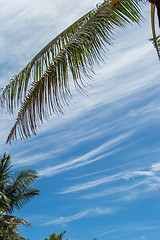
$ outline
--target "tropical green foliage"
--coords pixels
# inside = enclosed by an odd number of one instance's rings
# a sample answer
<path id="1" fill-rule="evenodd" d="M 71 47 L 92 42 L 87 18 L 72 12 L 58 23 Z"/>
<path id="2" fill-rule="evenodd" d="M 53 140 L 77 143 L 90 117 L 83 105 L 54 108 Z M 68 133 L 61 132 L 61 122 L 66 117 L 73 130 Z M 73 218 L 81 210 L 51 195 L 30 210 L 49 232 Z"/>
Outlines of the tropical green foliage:
<path id="1" fill-rule="evenodd" d="M 47 240 L 62 240 L 64 235 L 66 231 L 65 231 L 63 232 L 59 235 L 57 235 L 54 233 L 51 235 L 50 235 L 49 239 L 47 238 L 44 239 Z M 66 238 L 66 240 L 67 240 L 67 239 Z"/>
<path id="2" fill-rule="evenodd" d="M 30 224 L 25 220 L 15 216 L 11 215 L 13 213 L 14 209 L 19 209 L 21 208 L 34 197 L 40 194 L 40 191 L 32 187 L 31 186 L 38 177 L 37 172 L 33 170 L 28 170 L 18 171 L 14 173 L 11 170 L 11 164 L 10 155 L 4 154 L 0 161 L 0 237 L 7 240 L 18 239 L 25 239 L 16 231 L 19 225 L 22 224 L 26 226 L 30 226 Z"/>
<path id="3" fill-rule="evenodd" d="M 4 88 L 0 98 L 2 105 L 6 105 L 8 110 L 11 112 L 22 103 L 15 123 L 8 137 L 7 142 L 10 142 L 16 138 L 17 138 L 18 133 L 22 139 L 30 137 L 37 132 L 39 125 L 53 113 L 63 113 L 64 105 L 69 105 L 71 98 L 70 86 L 73 82 L 78 91 L 83 93 L 87 78 L 91 78 L 93 70 L 94 64 L 102 60 L 104 55 L 108 52 L 107 45 L 113 44 L 112 43 L 114 29 L 118 27 L 123 28 L 128 24 L 134 22 L 139 23 L 142 18 L 141 13 L 141 6 L 147 1 L 141 0 L 105 0 L 104 2 L 96 7 L 74 23 L 54 39 L 46 46 L 28 63 L 26 67 L 13 77 L 8 85 Z"/>
<path id="4" fill-rule="evenodd" d="M 8 215 L 5 213 L 1 213 L 0 218 L 0 239 L 7 240 L 20 240 L 25 239 L 21 234 L 17 232 L 17 230 L 20 224 L 27 226 L 30 226 L 30 224 L 25 220 L 12 215 Z"/>
<path id="5" fill-rule="evenodd" d="M 43 239 L 45 240 L 62 240 L 64 235 L 66 232 L 65 230 L 64 233 L 63 231 L 60 235 L 56 235 L 54 232 L 52 235 L 50 235 L 49 239 L 47 238 Z M 97 240 L 95 237 L 93 240 Z M 68 240 L 67 238 L 66 240 Z"/>

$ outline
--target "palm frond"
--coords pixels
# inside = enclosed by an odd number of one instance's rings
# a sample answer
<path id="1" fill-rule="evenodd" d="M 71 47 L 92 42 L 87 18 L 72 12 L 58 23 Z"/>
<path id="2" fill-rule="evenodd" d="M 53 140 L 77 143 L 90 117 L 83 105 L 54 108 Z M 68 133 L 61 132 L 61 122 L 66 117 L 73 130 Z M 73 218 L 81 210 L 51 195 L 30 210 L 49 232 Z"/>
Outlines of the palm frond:
<path id="1" fill-rule="evenodd" d="M 59 235 L 58 234 L 59 240 L 62 240 L 63 237 L 66 232 L 66 230 L 63 232 Z"/>
<path id="2" fill-rule="evenodd" d="M 14 209 L 15 208 L 19 209 L 23 207 L 23 205 L 24 205 L 31 200 L 31 199 L 40 194 L 40 191 L 32 187 L 30 187 L 33 182 L 38 178 L 37 172 L 33 170 L 24 170 L 20 172 L 16 172 L 16 174 L 12 176 L 11 183 L 6 186 L 5 191 L 6 196 L 11 200 L 10 203 L 10 207 L 9 212 L 11 213 Z"/>
<path id="3" fill-rule="evenodd" d="M 0 216 L 0 238 L 10 240 L 25 240 L 25 238 L 19 233 L 15 230 L 19 227 L 20 224 L 31 227 L 30 226 L 29 222 L 21 218 L 14 216 L 5 214 Z"/>
<path id="4" fill-rule="evenodd" d="M 9 212 L 12 213 L 14 209 L 14 208 L 19 209 L 23 208 L 22 207 L 36 196 L 38 196 L 40 193 L 40 191 L 34 188 L 23 188 L 23 191 L 19 190 L 18 194 L 17 192 L 14 198 L 12 195 L 12 200 L 10 204 L 10 207 Z"/>
<path id="5" fill-rule="evenodd" d="M 10 168 L 11 170 L 11 165 L 10 154 L 7 155 L 5 152 L 4 154 L 0 161 L 0 192 L 3 193 L 3 189 L 6 184 L 10 182 L 9 181 L 11 173 Z"/>
<path id="6" fill-rule="evenodd" d="M 26 95 L 28 84 L 33 81 L 36 81 L 41 78 L 41 77 L 55 57 L 67 43 L 71 40 L 74 35 L 88 19 L 89 18 L 93 15 L 95 10 L 91 10 L 93 11 L 90 11 L 85 15 L 69 27 L 49 43 L 30 61 L 25 68 L 22 69 L 19 73 L 12 77 L 12 78 L 9 84 L 5 86 L 2 93 L 0 97 L 1 103 L 3 103 L 4 99 L 7 106 L 7 109 L 11 112 L 13 112 L 13 108 L 17 106 Z"/>
<path id="7" fill-rule="evenodd" d="M 104 59 L 102 55 L 107 53 L 106 44 L 112 44 L 113 36 L 112 38 L 114 27 L 125 27 L 127 23 L 135 22 L 139 23 L 141 17 L 139 3 L 143 3 L 145 1 L 131 0 L 107 0 L 95 9 L 91 11 L 75 23 L 56 38 L 43 49 L 19 74 L 15 76 L 11 82 L 4 90 L 1 96 L 1 101 L 5 100 L 7 104 L 7 108 L 11 110 L 17 105 L 21 99 L 25 98 L 19 112 L 15 123 L 8 137 L 7 142 L 10 142 L 16 138 L 18 133 L 22 139 L 30 137 L 31 133 L 36 134 L 39 125 L 53 113 L 63 113 L 63 106 L 69 104 L 71 98 L 70 87 L 70 83 L 69 79 L 72 78 L 75 86 L 78 91 L 83 92 L 85 83 L 84 78 L 90 78 L 93 71 L 94 64 Z M 31 86 L 26 97 L 27 88 L 29 80 L 32 80 Z"/>
<path id="8" fill-rule="evenodd" d="M 4 214 L 3 216 L 3 220 L 7 223 L 13 227 L 11 228 L 15 228 L 14 229 L 18 227 L 19 223 L 20 224 L 27 226 L 30 226 L 30 223 L 27 221 L 23 219 L 16 216 L 15 216 Z"/>
<path id="9" fill-rule="evenodd" d="M 6 195 L 1 192 L 0 193 L 0 215 L 4 213 L 5 212 L 9 211 L 10 209 L 10 200 Z"/>

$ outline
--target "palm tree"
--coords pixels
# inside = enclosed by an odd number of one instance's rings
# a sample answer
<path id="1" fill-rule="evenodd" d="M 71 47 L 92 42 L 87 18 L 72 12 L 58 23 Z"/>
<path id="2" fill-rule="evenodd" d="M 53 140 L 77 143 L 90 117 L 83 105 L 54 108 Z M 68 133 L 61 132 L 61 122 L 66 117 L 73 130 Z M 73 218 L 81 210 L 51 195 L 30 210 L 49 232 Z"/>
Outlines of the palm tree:
<path id="1" fill-rule="evenodd" d="M 62 240 L 64 235 L 66 231 L 62 232 L 62 233 L 57 235 L 54 233 L 51 235 L 50 235 L 49 239 L 45 238 L 45 240 Z M 66 240 L 67 240 L 67 239 L 66 238 Z"/>
<path id="2" fill-rule="evenodd" d="M 14 173 L 11 170 L 11 165 L 10 156 L 5 153 L 1 159 L 0 162 L 0 237 L 3 237 L 4 240 L 17 239 L 24 239 L 16 230 L 20 224 L 27 225 L 25 226 L 30 226 L 30 224 L 25 220 L 21 218 L 11 215 L 13 213 L 14 209 L 20 209 L 28 202 L 33 198 L 41 193 L 40 192 L 40 191 L 32 187 L 31 186 L 38 177 L 37 172 L 33 170 L 28 170 L 18 171 Z"/>
<path id="3" fill-rule="evenodd" d="M 31 136 L 31 134 L 36 134 L 41 123 L 53 113 L 63 113 L 64 106 L 69 104 L 71 99 L 70 85 L 72 80 L 78 92 L 85 93 L 84 88 L 86 84 L 86 79 L 91 77 L 93 70 L 94 64 L 102 60 L 107 52 L 107 45 L 112 44 L 112 37 L 115 27 L 123 28 L 128 24 L 134 22 L 139 23 L 143 18 L 141 14 L 141 7 L 149 1 L 147 0 L 106 0 L 94 9 L 90 11 L 74 23 L 55 38 L 49 43 L 18 73 L 12 78 L 9 84 L 5 86 L 0 97 L 1 104 L 7 107 L 8 111 L 13 113 L 15 108 L 20 106 L 16 121 L 9 134 L 7 140 L 10 144 L 19 135 L 22 140 Z M 151 0 L 152 10 L 152 24 L 153 38 L 151 39 L 156 49 L 159 57 L 160 55 L 160 44 L 159 37 L 156 36 L 154 24 L 154 15 L 155 3 L 158 7 L 159 0 Z"/>

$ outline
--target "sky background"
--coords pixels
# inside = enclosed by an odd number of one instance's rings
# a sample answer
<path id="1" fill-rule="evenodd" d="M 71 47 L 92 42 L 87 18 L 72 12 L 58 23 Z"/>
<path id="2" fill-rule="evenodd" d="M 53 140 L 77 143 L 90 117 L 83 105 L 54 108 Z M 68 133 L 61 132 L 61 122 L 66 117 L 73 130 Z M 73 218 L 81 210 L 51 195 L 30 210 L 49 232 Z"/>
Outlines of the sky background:
<path id="1" fill-rule="evenodd" d="M 160 127 L 160 86 L 159 81 L 160 69 L 158 59 L 155 50 L 149 41 L 151 37 L 150 16 L 150 7 L 149 5 L 142 10 L 145 21 L 139 26 L 135 24 L 129 26 L 125 29 L 116 29 L 114 36 L 114 45 L 110 47 L 110 51 L 105 62 L 95 67 L 95 74 L 86 89 L 89 96 L 80 96 L 73 89 L 73 100 L 71 106 L 65 108 L 65 116 L 52 116 L 43 125 L 37 135 L 28 140 L 22 141 L 15 141 L 11 146 L 4 143 L 16 117 L 8 114 L 5 109 L 0 109 L 0 154 L 2 155 L 5 151 L 11 154 L 14 170 L 36 169 L 41 176 L 34 186 L 42 191 L 40 196 L 33 200 L 21 210 L 15 212 L 16 215 L 30 221 L 32 228 L 21 227 L 21 233 L 30 240 L 43 240 L 54 232 L 59 233 L 67 229 L 65 236 L 72 240 L 92 240 L 96 238 L 100 240 L 159 240 L 160 232 Z M 1 10 L 0 25 L 0 87 L 6 85 L 11 77 L 27 64 L 36 53 L 51 40 L 68 26 L 98 4 L 96 0 L 63 0 L 28 0 L 24 1 L 18 0 L 0 0 Z"/>

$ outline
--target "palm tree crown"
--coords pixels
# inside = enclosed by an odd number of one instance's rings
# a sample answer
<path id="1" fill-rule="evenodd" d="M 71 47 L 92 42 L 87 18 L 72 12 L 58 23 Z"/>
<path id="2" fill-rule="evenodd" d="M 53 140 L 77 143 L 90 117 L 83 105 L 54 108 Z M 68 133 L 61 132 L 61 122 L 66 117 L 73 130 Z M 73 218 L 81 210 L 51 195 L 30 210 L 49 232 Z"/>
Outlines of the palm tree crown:
<path id="1" fill-rule="evenodd" d="M 34 183 L 33 182 L 38 178 L 37 172 L 33 170 L 26 170 L 20 171 L 13 173 L 11 170 L 11 166 L 10 155 L 4 154 L 0 161 L 0 236 L 7 240 L 12 239 L 24 239 L 20 234 L 15 231 L 19 225 L 20 224 L 27 225 L 25 226 L 30 226 L 30 224 L 25 220 L 14 216 L 9 214 L 13 213 L 14 209 L 19 209 L 23 207 L 23 205 L 30 201 L 32 198 L 40 194 L 40 191 L 30 186 Z"/>
<path id="2" fill-rule="evenodd" d="M 62 232 L 62 233 L 57 235 L 54 233 L 51 235 L 50 235 L 49 239 L 45 238 L 45 240 L 62 240 L 64 235 L 66 231 Z M 68 240 L 67 238 L 66 240 Z"/>

